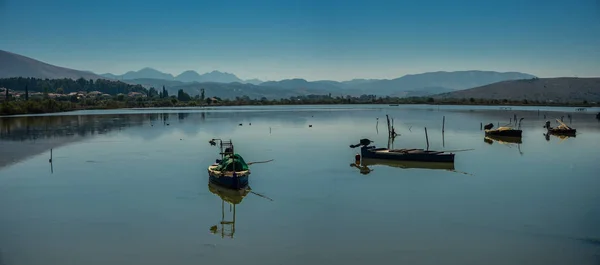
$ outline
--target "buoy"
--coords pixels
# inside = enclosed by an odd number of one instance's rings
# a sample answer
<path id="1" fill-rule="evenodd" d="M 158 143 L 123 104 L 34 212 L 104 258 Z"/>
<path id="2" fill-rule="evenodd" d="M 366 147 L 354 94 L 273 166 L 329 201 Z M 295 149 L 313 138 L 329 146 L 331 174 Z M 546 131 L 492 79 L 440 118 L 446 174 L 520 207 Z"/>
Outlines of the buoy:
<path id="1" fill-rule="evenodd" d="M 240 123 L 239 126 L 242 126 L 242 123 Z"/>
<path id="2" fill-rule="evenodd" d="M 312 127 L 312 125 L 309 125 L 309 127 Z"/>

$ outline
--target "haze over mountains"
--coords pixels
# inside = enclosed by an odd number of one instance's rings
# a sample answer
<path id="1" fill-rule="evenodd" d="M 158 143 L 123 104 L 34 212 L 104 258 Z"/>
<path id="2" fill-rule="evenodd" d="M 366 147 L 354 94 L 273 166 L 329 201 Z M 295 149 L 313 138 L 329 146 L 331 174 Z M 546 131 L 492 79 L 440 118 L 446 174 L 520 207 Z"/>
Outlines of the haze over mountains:
<path id="1" fill-rule="evenodd" d="M 414 97 L 428 96 L 462 98 L 521 99 L 550 100 L 566 97 L 575 100 L 586 98 L 591 101 L 598 97 L 599 79 L 589 78 L 565 78 L 539 79 L 530 74 L 515 72 L 473 71 L 436 72 L 408 75 L 393 79 L 356 79 L 345 81 L 334 81 L 330 80 L 310 81 L 303 79 L 289 79 L 263 82 L 257 79 L 243 80 L 233 74 L 216 71 L 203 74 L 190 70 L 176 76 L 147 67 L 137 71 L 130 71 L 122 75 L 106 74 L 98 75 L 88 71 L 80 71 L 56 66 L 16 54 L 0 50 L 0 78 L 17 77 L 29 77 L 54 79 L 59 78 L 111 79 L 133 84 L 159 88 L 163 86 L 173 95 L 180 89 L 192 95 L 196 95 L 204 88 L 206 95 L 227 98 L 246 96 L 253 98 L 264 98 L 272 99 L 314 94 L 338 96 L 371 94 L 381 96 Z"/>
<path id="2" fill-rule="evenodd" d="M 245 81 L 239 78 L 236 75 L 229 73 L 217 71 L 213 71 L 208 73 L 200 74 L 192 70 L 187 70 L 176 76 L 168 73 L 164 73 L 150 67 L 146 67 L 138 71 L 130 71 L 122 75 L 117 75 L 109 73 L 101 74 L 101 76 L 112 79 L 121 80 L 150 79 L 155 79 L 170 80 L 184 82 L 209 82 L 230 83 L 234 82 L 259 84 L 263 81 L 256 79 Z"/>
<path id="3" fill-rule="evenodd" d="M 563 77 L 559 78 L 538 78 L 523 80 L 516 80 L 504 81 L 478 87 L 436 95 L 435 98 L 451 98 L 460 99 L 465 98 L 506 100 L 517 100 L 567 102 L 581 102 L 585 101 L 592 102 L 600 102 L 600 78 L 584 78 Z"/>

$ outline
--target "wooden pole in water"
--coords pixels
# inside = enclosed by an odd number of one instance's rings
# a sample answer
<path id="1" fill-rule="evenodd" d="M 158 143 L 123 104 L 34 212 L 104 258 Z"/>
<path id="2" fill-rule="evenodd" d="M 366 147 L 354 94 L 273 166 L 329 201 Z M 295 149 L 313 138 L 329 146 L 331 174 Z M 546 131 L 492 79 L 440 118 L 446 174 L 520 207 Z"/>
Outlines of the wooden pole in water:
<path id="1" fill-rule="evenodd" d="M 442 133 L 444 133 L 445 129 L 445 116 L 443 116 L 443 122 L 442 129 Z"/>
<path id="2" fill-rule="evenodd" d="M 425 131 L 427 146 L 427 150 L 429 150 L 429 144 L 427 130 L 425 126 Z"/>
<path id="3" fill-rule="evenodd" d="M 482 123 L 480 123 L 480 130 L 484 129 L 483 128 Z"/>
<path id="4" fill-rule="evenodd" d="M 390 122 L 389 117 L 386 113 L 386 118 L 388 130 L 388 137 L 391 137 L 391 133 Z"/>

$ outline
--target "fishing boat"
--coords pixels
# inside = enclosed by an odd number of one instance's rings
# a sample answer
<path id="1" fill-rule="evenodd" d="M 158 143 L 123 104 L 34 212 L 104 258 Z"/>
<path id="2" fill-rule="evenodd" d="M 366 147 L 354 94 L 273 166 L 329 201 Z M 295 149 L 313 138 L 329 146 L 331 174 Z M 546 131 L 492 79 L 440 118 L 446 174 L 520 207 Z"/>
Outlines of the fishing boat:
<path id="1" fill-rule="evenodd" d="M 368 139 L 361 139 L 359 144 L 350 146 L 351 148 L 355 148 L 361 145 L 361 154 L 362 158 L 383 159 L 387 160 L 406 161 L 435 162 L 454 162 L 454 158 L 455 154 L 442 151 L 432 151 L 421 149 L 398 149 L 378 148 L 374 146 L 368 146 L 372 142 Z"/>
<path id="2" fill-rule="evenodd" d="M 485 135 L 488 136 L 495 136 L 514 137 L 522 137 L 522 130 L 519 129 L 515 129 L 511 127 L 505 126 L 503 126 L 496 129 L 486 129 L 485 131 Z"/>
<path id="3" fill-rule="evenodd" d="M 240 189 L 244 189 L 248 186 L 250 170 L 248 165 L 240 155 L 234 152 L 234 147 L 231 140 L 227 141 L 223 141 L 220 139 L 212 139 L 208 142 L 212 145 L 216 145 L 216 141 L 219 141 L 221 159 L 217 159 L 216 162 L 208 167 L 209 180 L 214 183 L 230 189 L 238 190 Z"/>
<path id="4" fill-rule="evenodd" d="M 576 129 L 574 129 L 568 126 L 558 119 L 555 120 L 560 124 L 560 125 L 555 128 L 551 127 L 550 125 L 550 121 L 547 121 L 544 127 L 547 129 L 548 134 L 557 135 L 575 136 L 576 134 Z"/>

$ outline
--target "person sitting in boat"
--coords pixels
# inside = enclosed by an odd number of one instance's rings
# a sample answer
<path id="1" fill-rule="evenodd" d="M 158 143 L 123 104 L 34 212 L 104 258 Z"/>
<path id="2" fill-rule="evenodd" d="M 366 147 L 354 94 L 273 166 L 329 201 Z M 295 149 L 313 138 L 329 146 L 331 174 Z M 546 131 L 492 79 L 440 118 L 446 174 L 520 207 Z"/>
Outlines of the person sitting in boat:
<path id="1" fill-rule="evenodd" d="M 544 128 L 549 129 L 551 129 L 551 123 L 548 119 L 548 121 L 546 121 Z"/>

